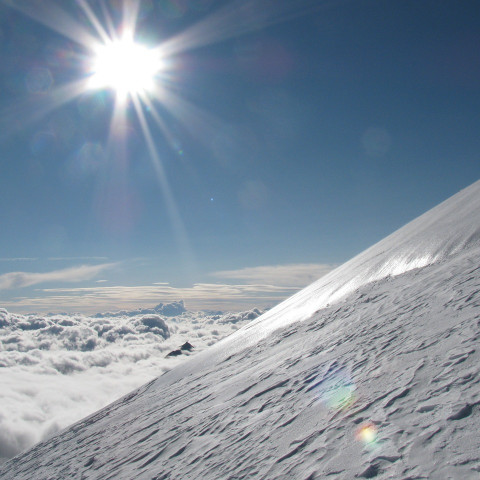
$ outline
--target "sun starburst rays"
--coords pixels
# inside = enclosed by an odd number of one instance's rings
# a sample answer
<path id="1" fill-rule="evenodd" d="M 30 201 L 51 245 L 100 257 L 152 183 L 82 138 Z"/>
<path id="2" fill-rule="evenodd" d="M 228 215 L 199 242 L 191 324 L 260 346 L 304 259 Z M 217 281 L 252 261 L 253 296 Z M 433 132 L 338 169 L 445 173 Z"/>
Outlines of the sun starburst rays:
<path id="1" fill-rule="evenodd" d="M 40 95 L 35 95 L 22 101 L 18 101 L 9 108 L 2 110 L 0 117 L 0 140 L 6 139 L 11 135 L 17 133 L 20 129 L 40 121 L 45 117 L 57 109 L 81 96 L 87 89 L 87 80 L 84 78 L 60 86 L 54 87 L 49 91 Z M 21 125 L 15 120 L 19 118 L 23 119 Z"/>
<path id="2" fill-rule="evenodd" d="M 15 103 L 11 110 L 1 112 L 3 128 L 2 135 L 13 133 L 18 125 L 11 121 L 19 111 L 23 111 L 24 124 L 41 120 L 51 112 L 94 90 L 109 90 L 114 92 L 112 106 L 106 149 L 110 169 L 117 169 L 116 179 L 122 177 L 128 161 L 128 141 L 120 134 L 125 124 L 136 125 L 142 133 L 176 237 L 185 257 L 192 257 L 187 234 L 164 168 L 157 146 L 159 140 L 152 134 L 151 126 L 157 126 L 162 138 L 178 156 L 184 154 L 177 137 L 179 128 L 197 142 L 206 143 L 221 130 L 222 122 L 211 113 L 188 100 L 180 92 L 175 65 L 181 53 L 237 36 L 297 14 L 317 4 L 317 0 L 302 0 L 293 4 L 287 2 L 280 8 L 269 0 L 234 0 L 185 30 L 157 45 L 142 44 L 138 41 L 137 28 L 141 7 L 140 0 L 120 0 L 115 6 L 105 1 L 78 0 L 67 9 L 62 2 L 15 2 L 11 0 L 0 0 L 4 3 L 57 32 L 78 46 L 72 71 L 63 71 L 59 78 L 70 78 L 70 82 L 51 83 L 47 91 L 30 92 L 26 101 Z M 71 82 L 71 74 L 80 74 L 80 80 Z"/>
<path id="3" fill-rule="evenodd" d="M 20 2 L 13 0 L 3 0 L 3 3 L 42 24 L 48 27 L 76 43 L 88 49 L 97 42 L 97 39 L 91 31 L 73 18 L 63 9 L 52 2 Z"/>
<path id="4" fill-rule="evenodd" d="M 187 269 L 190 271 L 194 263 L 193 254 L 185 227 L 173 194 L 170 187 L 163 165 L 142 107 L 139 97 L 135 95 L 132 99 L 142 130 L 158 180 L 160 184 L 163 196 L 172 225 L 183 260 Z"/>
<path id="5" fill-rule="evenodd" d="M 78 3 L 81 8 L 95 30 L 100 37 L 103 43 L 107 43 L 110 39 L 110 38 L 102 24 L 89 5 L 86 0 L 79 0 Z M 107 14 L 107 26 L 108 24 L 109 16 Z"/>
<path id="6" fill-rule="evenodd" d="M 141 125 L 140 113 L 144 107 L 149 109 L 169 144 L 175 144 L 166 122 L 152 105 L 160 103 L 196 140 L 205 141 L 206 135 L 215 131 L 221 122 L 177 93 L 178 89 L 175 83 L 175 59 L 178 54 L 256 30 L 261 26 L 279 22 L 301 14 L 312 8 L 318 8 L 317 0 L 301 0 L 294 5 L 290 3 L 274 4 L 269 0 L 234 0 L 185 30 L 158 45 L 149 46 L 136 42 L 137 23 L 141 8 L 140 0 L 124 0 L 117 3 L 119 10 L 111 10 L 109 4 L 103 0 L 94 3 L 88 0 L 77 0 L 70 15 L 60 2 L 15 2 L 11 0 L 0 0 L 4 3 L 59 33 L 82 47 L 83 53 L 76 59 L 79 66 L 84 66 L 84 78 L 73 84 L 53 85 L 50 91 L 40 99 L 31 97 L 27 102 L 37 112 L 30 117 L 36 121 L 55 109 L 94 89 L 103 90 L 109 89 L 115 92 L 115 112 L 119 108 L 128 108 L 128 102 L 135 106 L 134 110 Z M 114 125 L 118 120 L 118 115 L 114 113 L 111 120 Z M 8 114 L 4 116 L 8 124 Z"/>

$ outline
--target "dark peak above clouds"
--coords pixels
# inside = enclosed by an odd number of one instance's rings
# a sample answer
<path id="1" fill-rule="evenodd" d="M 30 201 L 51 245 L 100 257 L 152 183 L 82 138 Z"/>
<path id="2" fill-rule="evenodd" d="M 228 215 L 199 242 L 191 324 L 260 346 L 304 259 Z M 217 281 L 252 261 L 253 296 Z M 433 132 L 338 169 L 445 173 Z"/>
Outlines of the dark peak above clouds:
<path id="1" fill-rule="evenodd" d="M 194 350 L 194 346 L 188 341 L 187 341 L 178 349 L 174 350 L 170 352 L 166 355 L 166 358 L 175 357 L 185 354 L 187 355 Z"/>

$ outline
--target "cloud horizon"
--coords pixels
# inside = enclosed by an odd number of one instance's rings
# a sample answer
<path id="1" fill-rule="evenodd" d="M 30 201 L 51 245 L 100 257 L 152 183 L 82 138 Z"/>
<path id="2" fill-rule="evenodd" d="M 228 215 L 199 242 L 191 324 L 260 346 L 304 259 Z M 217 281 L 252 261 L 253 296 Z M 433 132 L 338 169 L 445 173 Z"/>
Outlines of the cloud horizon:
<path id="1" fill-rule="evenodd" d="M 92 313 L 133 309 L 140 307 L 154 306 L 160 302 L 184 300 L 189 309 L 198 311 L 207 310 L 221 310 L 238 311 L 255 307 L 269 308 L 277 304 L 332 270 L 335 266 L 326 264 L 290 264 L 282 265 L 251 267 L 238 270 L 227 270 L 210 273 L 209 277 L 228 280 L 238 280 L 238 283 L 215 282 L 198 282 L 186 287 L 176 287 L 167 282 L 157 282 L 147 285 L 105 285 L 106 282 L 96 281 L 94 286 L 80 287 L 57 287 L 36 289 L 37 295 L 18 297 L 3 302 L 3 306 L 12 310 L 25 313 L 34 309 L 39 312 L 52 312 L 56 311 Z M 66 281 L 64 277 L 73 276 L 73 269 L 51 272 L 48 277 L 20 277 L 21 281 L 28 282 L 52 279 Z M 97 271 L 93 269 L 83 272 L 85 276 L 90 273 L 92 278 L 102 270 L 100 264 Z M 7 277 L 4 282 L 12 282 L 17 279 Z M 115 264 L 103 264 L 105 269 Z M 4 276 L 0 276 L 0 284 Z"/>

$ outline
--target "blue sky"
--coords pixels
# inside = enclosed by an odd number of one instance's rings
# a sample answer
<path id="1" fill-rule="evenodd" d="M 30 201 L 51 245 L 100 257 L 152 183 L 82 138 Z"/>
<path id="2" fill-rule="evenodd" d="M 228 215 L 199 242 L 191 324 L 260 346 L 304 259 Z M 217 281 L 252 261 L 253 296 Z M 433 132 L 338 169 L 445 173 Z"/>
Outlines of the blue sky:
<path id="1" fill-rule="evenodd" d="M 152 105 L 142 104 L 140 117 L 131 99 L 120 108 L 123 121 L 112 122 L 116 96 L 112 89 L 79 90 L 74 86 L 88 78 L 92 57 L 81 32 L 98 37 L 80 2 L 32 2 L 16 2 L 23 11 L 0 2 L 0 304 L 13 311 L 99 311 L 144 306 L 183 298 L 191 308 L 234 309 L 273 304 L 348 259 L 480 177 L 478 118 L 480 103 L 479 13 L 473 2 L 443 1 L 380 1 L 247 0 L 238 2 L 170 0 L 140 2 L 135 41 L 170 52 L 156 78 L 161 95 L 146 94 Z M 122 23 L 122 1 L 84 3 L 105 26 L 106 13 L 118 30 Z M 146 126 L 152 141 L 149 149 Z"/>

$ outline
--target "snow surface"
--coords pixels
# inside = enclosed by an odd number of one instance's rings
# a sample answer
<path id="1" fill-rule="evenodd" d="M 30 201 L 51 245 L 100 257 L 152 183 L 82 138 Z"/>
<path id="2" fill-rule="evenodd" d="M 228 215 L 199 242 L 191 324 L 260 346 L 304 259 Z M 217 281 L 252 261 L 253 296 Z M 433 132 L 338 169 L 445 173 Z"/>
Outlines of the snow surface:
<path id="1" fill-rule="evenodd" d="M 272 330 L 292 322 L 308 318 L 317 310 L 338 301 L 361 286 L 367 283 L 387 277 L 401 274 L 415 268 L 420 268 L 471 247 L 480 245 L 480 180 L 411 222 L 334 270 L 272 309 L 256 321 L 255 335 L 265 335 Z"/>
<path id="2" fill-rule="evenodd" d="M 310 480 L 327 478 L 428 479 L 480 479 L 480 350 L 480 181 L 441 204 L 224 340 L 135 391 L 0 467 L 1 479 L 48 479 L 53 478 L 114 479 L 295 479 Z"/>

